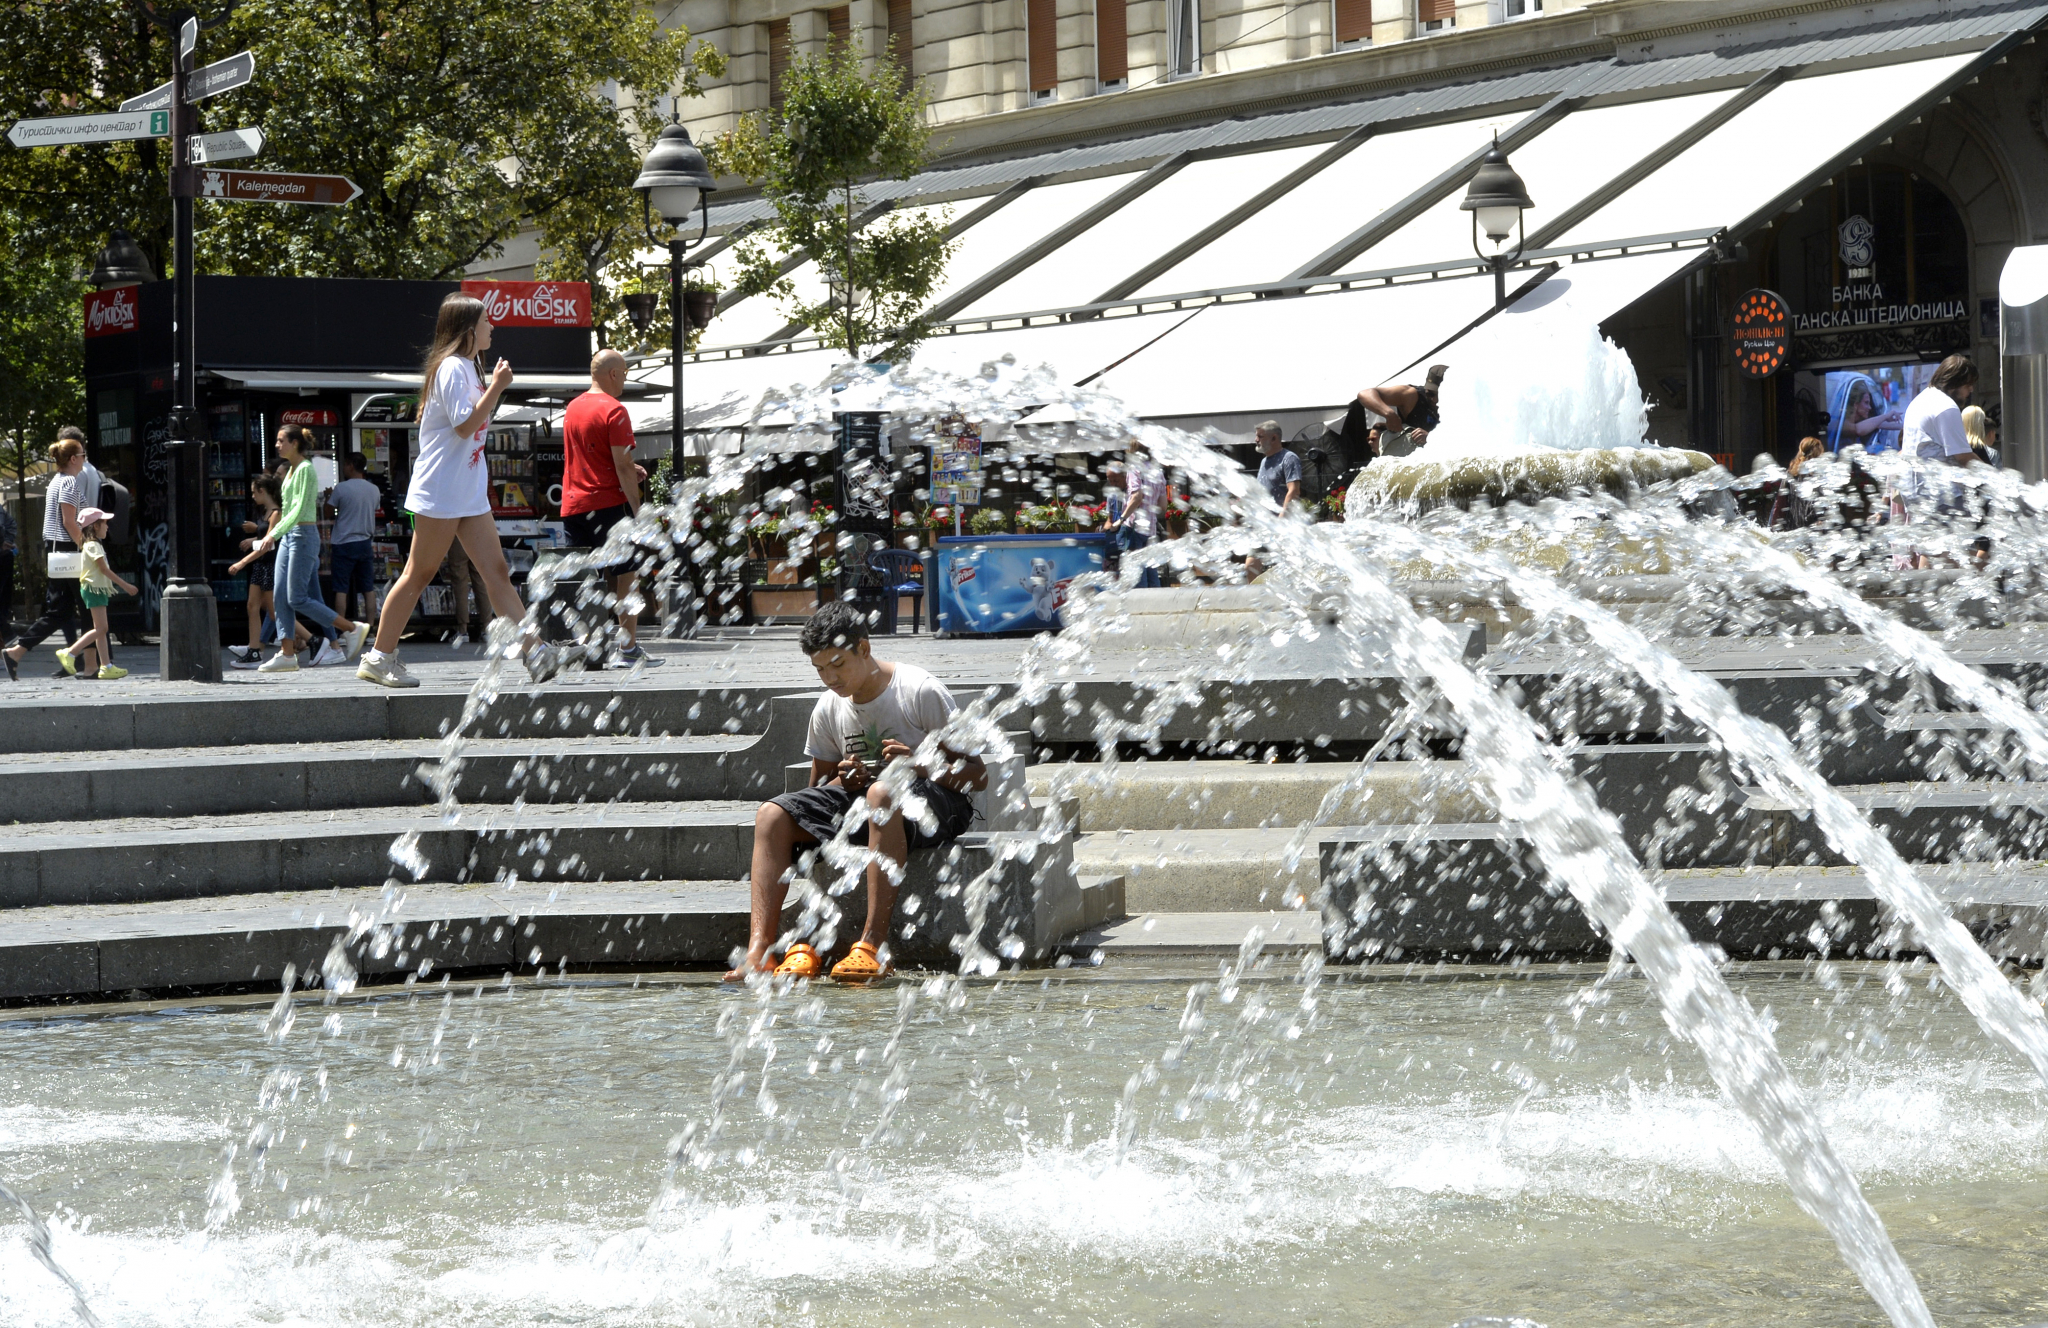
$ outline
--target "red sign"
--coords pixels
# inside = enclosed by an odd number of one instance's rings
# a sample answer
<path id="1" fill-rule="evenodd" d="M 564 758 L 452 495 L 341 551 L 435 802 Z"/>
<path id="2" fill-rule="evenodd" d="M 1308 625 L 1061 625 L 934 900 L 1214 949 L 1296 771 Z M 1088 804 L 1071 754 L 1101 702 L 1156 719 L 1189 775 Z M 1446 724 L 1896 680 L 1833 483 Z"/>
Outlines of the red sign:
<path id="1" fill-rule="evenodd" d="M 1732 329 L 1734 356 L 1738 368 L 1749 377 L 1763 378 L 1777 371 L 1785 362 L 1789 346 L 1790 315 L 1788 306 L 1779 294 L 1765 289 L 1752 289 L 1737 300 Z"/>
<path id="2" fill-rule="evenodd" d="M 89 292 L 84 297 L 84 336 L 93 337 L 136 331 L 138 325 L 137 287 L 123 287 L 109 290 Z"/>
<path id="3" fill-rule="evenodd" d="M 340 423 L 338 411 L 326 408 L 285 409 L 279 413 L 279 424 L 289 426 L 334 426 Z"/>
<path id="4" fill-rule="evenodd" d="M 486 305 L 486 315 L 495 326 L 524 327 L 591 327 L 591 298 L 588 282 L 531 282 L 470 280 L 462 283 L 463 292 L 479 298 Z"/>

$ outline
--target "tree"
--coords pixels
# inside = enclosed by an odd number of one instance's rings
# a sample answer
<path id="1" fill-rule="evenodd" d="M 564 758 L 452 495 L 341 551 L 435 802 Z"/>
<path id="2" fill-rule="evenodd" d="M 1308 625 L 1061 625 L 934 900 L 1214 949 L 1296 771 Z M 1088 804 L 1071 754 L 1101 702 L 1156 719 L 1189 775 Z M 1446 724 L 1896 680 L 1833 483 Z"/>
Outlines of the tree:
<path id="1" fill-rule="evenodd" d="M 0 266 L 0 479 L 12 477 L 17 497 L 28 470 L 44 460 L 41 450 L 54 440 L 58 426 L 84 423 L 82 281 L 67 263 L 23 248 L 12 228 L 0 220 L 0 246 L 14 257 Z"/>
<path id="2" fill-rule="evenodd" d="M 245 0 L 202 43 L 204 60 L 251 48 L 258 66 L 252 84 L 199 103 L 204 130 L 260 126 L 268 144 L 251 168 L 343 173 L 365 190 L 351 205 L 329 208 L 200 202 L 199 268 L 206 273 L 452 279 L 532 225 L 543 248 L 542 275 L 593 281 L 599 316 L 617 315 L 606 284 L 634 246 L 639 209 L 630 189 L 643 142 L 660 128 L 662 99 L 699 93 L 699 76 L 723 71 L 721 54 L 679 29 L 663 30 L 640 0 Z M 0 56 L 11 71 L 37 71 L 0 87 L 0 111 L 12 117 L 110 109 L 169 75 L 169 38 L 121 0 L 22 0 L 0 8 Z M 136 232 L 162 272 L 170 240 L 164 152 L 145 143 L 0 153 L 0 207 L 20 220 L 24 242 L 84 266 L 112 227 Z"/>
<path id="3" fill-rule="evenodd" d="M 894 59 L 884 58 L 867 72 L 858 46 L 834 40 L 823 54 L 797 58 L 786 71 L 779 117 L 751 114 L 710 145 L 715 166 L 757 184 L 775 209 L 776 221 L 738 244 L 737 294 L 772 294 L 795 322 L 857 359 L 878 346 L 885 358 L 899 359 L 930 332 L 924 312 L 954 247 L 939 216 L 890 215 L 863 226 L 868 208 L 859 184 L 875 178 L 908 179 L 925 165 L 929 155 L 928 96 L 920 83 L 905 87 Z M 816 259 L 827 274 L 829 293 L 824 301 L 804 301 L 780 268 L 782 255 L 799 251 Z"/>

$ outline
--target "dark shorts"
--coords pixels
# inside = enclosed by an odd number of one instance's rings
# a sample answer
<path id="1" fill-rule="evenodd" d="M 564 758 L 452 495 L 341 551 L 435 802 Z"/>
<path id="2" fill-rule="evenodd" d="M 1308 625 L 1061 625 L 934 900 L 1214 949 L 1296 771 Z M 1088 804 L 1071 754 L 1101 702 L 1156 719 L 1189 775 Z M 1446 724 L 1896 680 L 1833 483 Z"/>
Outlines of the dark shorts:
<path id="1" fill-rule="evenodd" d="M 632 511 L 626 504 L 620 504 L 597 511 L 564 515 L 563 521 L 571 546 L 578 548 L 599 549 L 604 545 L 611 530 L 619 521 L 629 519 Z M 606 566 L 621 572 L 631 570 L 632 562 L 628 560 Z"/>
<path id="2" fill-rule="evenodd" d="M 968 829 L 975 813 L 970 796 L 922 778 L 915 781 L 911 792 L 924 799 L 937 825 L 929 831 L 914 817 L 906 817 L 907 843 L 912 850 L 953 840 Z M 864 798 L 836 785 L 819 785 L 780 795 L 769 800 L 787 812 L 800 828 L 822 842 L 834 839 L 847 811 Z M 857 836 L 854 842 L 865 842 L 865 836 Z"/>
<path id="3" fill-rule="evenodd" d="M 274 588 L 274 555 L 266 555 L 245 569 L 249 585 L 252 589 L 269 590 Z"/>
<path id="4" fill-rule="evenodd" d="M 373 543 L 367 539 L 332 545 L 330 552 L 330 568 L 333 594 L 374 593 L 375 587 Z"/>

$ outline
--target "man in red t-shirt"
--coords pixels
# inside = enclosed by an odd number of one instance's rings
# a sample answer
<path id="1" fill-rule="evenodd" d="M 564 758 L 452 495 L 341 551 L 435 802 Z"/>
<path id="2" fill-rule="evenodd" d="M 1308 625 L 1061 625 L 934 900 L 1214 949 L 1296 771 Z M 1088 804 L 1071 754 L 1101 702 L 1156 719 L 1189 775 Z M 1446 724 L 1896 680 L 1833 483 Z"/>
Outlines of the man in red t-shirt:
<path id="1" fill-rule="evenodd" d="M 626 360 L 617 350 L 600 350 L 591 361 L 591 389 L 569 402 L 563 422 L 565 460 L 562 513 L 572 547 L 601 549 L 614 526 L 637 515 L 641 504 L 640 485 L 646 474 L 633 460 L 634 434 L 629 414 L 619 399 L 628 375 Z M 627 643 L 613 662 L 629 665 L 640 661 L 643 653 L 637 644 L 637 602 L 631 595 L 635 578 L 630 561 L 613 565 L 612 588 L 618 603 L 618 618 Z"/>

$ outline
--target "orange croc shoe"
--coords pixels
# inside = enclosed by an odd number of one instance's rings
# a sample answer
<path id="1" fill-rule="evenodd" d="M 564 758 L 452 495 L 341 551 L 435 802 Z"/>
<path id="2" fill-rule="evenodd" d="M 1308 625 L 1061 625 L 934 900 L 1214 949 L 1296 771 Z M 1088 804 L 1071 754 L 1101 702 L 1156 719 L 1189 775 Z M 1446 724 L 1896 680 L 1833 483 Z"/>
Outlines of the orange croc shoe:
<path id="1" fill-rule="evenodd" d="M 823 962 L 815 949 L 809 943 L 797 942 L 790 947 L 781 963 L 775 970 L 775 976 L 782 977 L 813 979 L 819 976 L 823 969 Z"/>
<path id="2" fill-rule="evenodd" d="M 876 948 L 864 942 L 855 942 L 847 956 L 832 967 L 830 975 L 835 981 L 851 984 L 862 984 L 876 982 L 889 974 L 882 965 Z"/>

